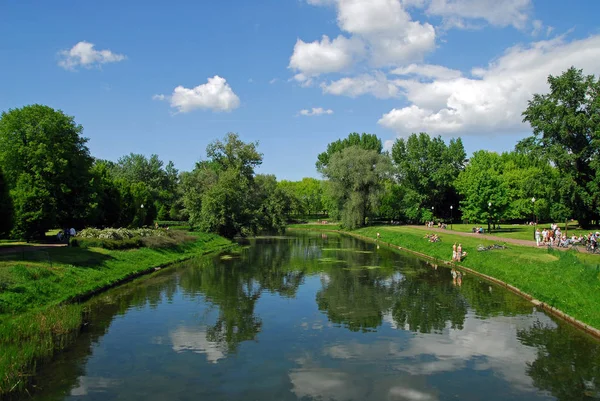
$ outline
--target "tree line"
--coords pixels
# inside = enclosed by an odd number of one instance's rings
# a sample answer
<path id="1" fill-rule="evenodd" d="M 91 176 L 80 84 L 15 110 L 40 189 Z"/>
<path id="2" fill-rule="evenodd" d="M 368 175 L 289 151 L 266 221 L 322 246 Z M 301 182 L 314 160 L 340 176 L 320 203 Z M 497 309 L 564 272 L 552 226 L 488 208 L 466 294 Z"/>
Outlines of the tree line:
<path id="1" fill-rule="evenodd" d="M 600 80 L 573 67 L 561 75 L 548 77 L 550 93 L 533 95 L 522 115 L 531 126 L 534 134 L 517 143 L 513 151 L 502 153 L 480 150 L 467 159 L 461 138 L 444 139 L 420 133 L 397 139 L 389 151 L 384 150 L 380 139 L 374 135 L 353 133 L 330 144 L 317 158 L 316 166 L 323 179 L 305 178 L 300 181 L 278 181 L 274 175 L 257 174 L 254 169 L 262 163 L 263 156 L 258 150 L 258 143 L 243 143 L 237 134 L 230 133 L 208 145 L 205 156 L 190 172 L 179 172 L 170 161 L 166 164 L 156 155 L 129 154 L 113 162 L 92 157 L 82 134 L 84 128 L 63 112 L 40 104 L 2 112 L 0 122 L 0 235 L 27 239 L 42 236 L 49 229 L 57 227 L 104 227 L 152 225 L 155 220 L 185 220 L 198 229 L 226 236 L 251 235 L 263 230 L 282 231 L 289 220 L 324 213 L 348 228 L 360 227 L 372 220 L 381 219 L 417 223 L 434 220 L 466 220 L 475 223 L 510 221 L 577 219 L 583 227 L 599 219 L 600 169 Z"/>
<path id="2" fill-rule="evenodd" d="M 380 140 L 373 135 L 352 134 L 347 138 L 330 144 L 325 152 L 318 157 L 317 169 L 325 176 L 327 192 L 333 202 L 329 204 L 333 213 L 348 227 L 357 227 L 365 224 L 369 216 L 415 223 L 440 219 L 447 221 L 453 218 L 466 219 L 474 223 L 509 221 L 525 221 L 534 219 L 562 221 L 571 218 L 578 220 L 581 226 L 585 227 L 599 219 L 600 170 L 600 81 L 592 75 L 584 75 L 582 71 L 572 67 L 559 76 L 548 76 L 549 94 L 534 94 L 523 114 L 523 121 L 531 124 L 533 135 L 518 142 L 513 151 L 500 154 L 484 150 L 477 151 L 467 160 L 461 139 L 451 139 L 448 144 L 439 137 L 431 137 L 424 132 L 395 140 L 390 152 L 383 152 Z"/>

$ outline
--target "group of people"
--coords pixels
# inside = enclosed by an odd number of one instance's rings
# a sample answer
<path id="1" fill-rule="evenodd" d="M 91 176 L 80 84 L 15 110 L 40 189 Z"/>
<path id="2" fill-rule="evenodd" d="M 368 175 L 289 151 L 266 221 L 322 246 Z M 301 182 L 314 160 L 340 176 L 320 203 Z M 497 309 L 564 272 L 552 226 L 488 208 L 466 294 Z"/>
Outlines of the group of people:
<path id="1" fill-rule="evenodd" d="M 484 229 L 480 226 L 478 227 L 473 227 L 472 229 L 472 233 L 482 234 L 484 233 Z"/>
<path id="2" fill-rule="evenodd" d="M 439 236 L 437 234 L 433 233 L 429 234 L 426 234 L 424 238 L 426 238 L 430 241 L 428 242 L 439 242 L 440 240 Z"/>
<path id="3" fill-rule="evenodd" d="M 461 262 L 461 261 L 467 254 L 467 252 L 462 250 L 462 244 L 458 243 L 458 247 L 456 241 L 453 245 L 452 261 Z"/>
<path id="4" fill-rule="evenodd" d="M 447 224 L 440 221 L 440 222 L 437 223 L 437 228 L 444 229 L 446 229 L 447 228 Z M 428 228 L 432 228 L 435 226 L 435 222 L 433 221 L 429 221 L 425 223 L 425 226 Z"/>
<path id="5" fill-rule="evenodd" d="M 552 224 L 549 229 L 544 228 L 542 231 L 538 228 L 535 233 L 536 246 L 544 245 L 564 247 L 568 247 L 569 245 L 582 244 L 590 244 L 595 249 L 597 241 L 600 236 L 600 232 L 590 232 L 587 236 L 581 235 L 577 236 L 574 233 L 569 239 L 566 234 L 563 234 L 557 224 Z"/>
<path id="6" fill-rule="evenodd" d="M 65 241 L 68 245 L 70 237 L 74 237 L 77 233 L 75 229 L 73 228 L 66 228 L 62 230 L 57 234 L 57 239 L 61 242 Z"/>

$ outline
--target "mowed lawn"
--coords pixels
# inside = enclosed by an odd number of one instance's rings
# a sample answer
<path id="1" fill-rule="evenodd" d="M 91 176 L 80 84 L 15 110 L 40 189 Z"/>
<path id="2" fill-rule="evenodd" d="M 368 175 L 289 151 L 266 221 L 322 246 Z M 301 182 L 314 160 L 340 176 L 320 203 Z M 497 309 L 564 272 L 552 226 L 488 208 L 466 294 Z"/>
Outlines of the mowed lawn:
<path id="1" fill-rule="evenodd" d="M 508 238 L 523 240 L 534 240 L 534 232 L 535 228 L 539 228 L 541 232 L 545 228 L 549 229 L 552 223 L 541 223 L 536 226 L 509 224 L 501 224 L 499 229 L 492 229 L 491 235 Z M 585 230 L 577 228 L 577 223 L 570 222 L 567 230 L 564 222 L 562 223 L 557 223 L 562 233 L 567 233 L 570 237 L 573 233 L 578 236 L 588 234 L 593 231 L 597 231 L 597 228 Z M 448 225 L 448 230 L 471 233 L 474 227 L 482 227 L 485 231 L 483 235 L 489 235 L 487 228 L 487 224 L 464 224 L 452 224 L 452 226 Z"/>

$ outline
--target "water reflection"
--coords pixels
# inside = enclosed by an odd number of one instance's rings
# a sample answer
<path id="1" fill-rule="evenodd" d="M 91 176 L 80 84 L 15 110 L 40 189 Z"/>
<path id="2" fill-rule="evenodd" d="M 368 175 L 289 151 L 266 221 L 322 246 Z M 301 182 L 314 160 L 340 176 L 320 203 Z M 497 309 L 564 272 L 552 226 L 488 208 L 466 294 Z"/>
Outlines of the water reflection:
<path id="1" fill-rule="evenodd" d="M 537 350 L 535 360 L 527 364 L 527 373 L 533 380 L 536 387 L 550 392 L 560 400 L 567 400 L 600 399 L 600 348 L 597 342 L 592 341 L 571 327 L 546 322 L 536 321 L 533 325 L 518 330 L 518 338 L 524 344 L 533 347 Z"/>
<path id="2" fill-rule="evenodd" d="M 312 234 L 254 240 L 241 254 L 198 259 L 101 295 L 90 303 L 90 323 L 74 346 L 40 371 L 32 398 L 41 400 L 82 399 L 208 399 L 241 400 L 271 399 L 396 400 L 557 399 L 561 400 L 600 399 L 600 344 L 536 310 L 527 302 L 506 291 L 469 275 L 463 276 L 462 286 L 455 285 L 449 269 L 342 236 Z"/>

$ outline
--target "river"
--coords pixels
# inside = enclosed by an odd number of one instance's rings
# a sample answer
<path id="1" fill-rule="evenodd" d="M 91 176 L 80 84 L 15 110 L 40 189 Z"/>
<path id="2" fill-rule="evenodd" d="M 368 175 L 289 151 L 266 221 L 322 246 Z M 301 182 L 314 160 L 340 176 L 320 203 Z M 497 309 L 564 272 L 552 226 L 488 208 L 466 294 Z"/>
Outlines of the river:
<path id="1" fill-rule="evenodd" d="M 497 286 L 470 275 L 454 278 L 450 269 L 370 243 L 335 234 L 307 233 L 255 239 L 239 254 L 214 256 L 194 259 L 102 294 L 89 301 L 89 320 L 74 345 L 41 368 L 30 396 L 23 399 L 46 400 L 371 400 L 435 401 L 440 400 L 600 400 L 600 342 L 534 308 L 532 304 Z"/>

